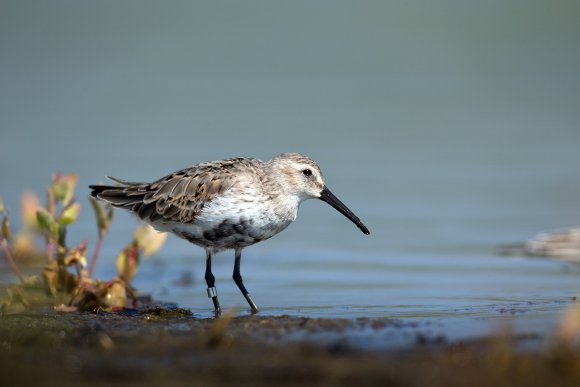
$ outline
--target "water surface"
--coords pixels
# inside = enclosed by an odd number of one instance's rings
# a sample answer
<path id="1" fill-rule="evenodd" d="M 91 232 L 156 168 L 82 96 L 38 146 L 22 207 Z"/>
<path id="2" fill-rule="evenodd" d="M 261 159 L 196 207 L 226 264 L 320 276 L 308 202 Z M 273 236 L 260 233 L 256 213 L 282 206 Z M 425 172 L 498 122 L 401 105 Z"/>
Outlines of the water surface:
<path id="1" fill-rule="evenodd" d="M 557 261 L 499 257 L 494 253 L 497 245 L 525 240 L 538 231 L 580 224 L 580 100 L 578 4 L 541 1 L 489 2 L 409 2 L 404 4 L 332 2 L 171 4 L 117 2 L 77 3 L 56 1 L 27 7 L 21 2 L 4 2 L 0 14 L 0 191 L 10 209 L 16 209 L 21 191 L 30 188 L 42 193 L 51 173 L 74 171 L 80 175 L 78 196 L 84 207 L 79 223 L 70 234 L 71 241 L 93 240 L 96 233 L 86 199 L 88 185 L 111 175 L 132 180 L 150 180 L 197 162 L 240 155 L 267 159 L 286 150 L 306 153 L 321 163 L 329 188 L 367 224 L 372 234 L 367 237 L 323 202 L 304 202 L 297 222 L 279 236 L 244 251 L 242 270 L 246 284 L 263 313 L 334 317 L 380 316 L 431 322 L 449 337 L 477 336 L 511 320 L 522 331 L 549 332 L 570 300 L 580 293 L 580 269 Z M 190 308 L 199 316 L 208 316 L 211 308 L 203 282 L 203 251 L 172 237 L 162 251 L 142 265 L 135 283 L 139 290 Z M 120 212 L 103 249 L 96 275 L 107 279 L 114 275 L 114 257 L 127 241 L 136 221 Z M 217 255 L 214 266 L 223 307 L 247 307 L 231 279 L 232 253 Z"/>

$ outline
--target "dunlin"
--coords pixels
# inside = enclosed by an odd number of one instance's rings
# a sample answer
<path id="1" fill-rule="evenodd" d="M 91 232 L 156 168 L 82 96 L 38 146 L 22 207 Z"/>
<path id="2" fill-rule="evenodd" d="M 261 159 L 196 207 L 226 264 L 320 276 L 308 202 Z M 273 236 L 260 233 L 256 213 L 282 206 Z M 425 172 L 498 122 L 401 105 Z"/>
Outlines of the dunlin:
<path id="1" fill-rule="evenodd" d="M 241 254 L 243 248 L 272 237 L 286 228 L 296 219 L 298 208 L 302 201 L 315 198 L 325 201 L 349 219 L 365 234 L 369 234 L 369 230 L 325 185 L 320 168 L 312 159 L 297 153 L 284 153 L 266 162 L 251 158 L 238 158 L 202 163 L 177 171 L 151 183 L 129 182 L 109 177 L 120 186 L 90 185 L 92 196 L 133 213 L 159 231 L 170 232 L 206 250 L 206 264 L 205 279 L 208 287 L 207 292 L 213 303 L 217 315 L 221 311 L 211 267 L 212 254 L 225 249 L 235 249 L 235 260 L 233 278 L 254 313 L 259 310 L 244 285 L 240 272 Z"/>

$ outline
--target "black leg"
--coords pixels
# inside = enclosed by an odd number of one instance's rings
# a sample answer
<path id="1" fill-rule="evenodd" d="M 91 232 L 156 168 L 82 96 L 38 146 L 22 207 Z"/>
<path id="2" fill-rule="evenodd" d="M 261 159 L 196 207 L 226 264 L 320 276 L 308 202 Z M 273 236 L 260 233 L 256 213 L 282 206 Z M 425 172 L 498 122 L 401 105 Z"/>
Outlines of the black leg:
<path id="1" fill-rule="evenodd" d="M 217 290 L 215 287 L 215 278 L 211 270 L 211 254 L 210 250 L 206 250 L 206 264 L 205 279 L 208 287 L 207 291 L 208 295 L 212 300 L 214 305 L 214 310 L 216 315 L 221 315 L 221 310 L 217 294 Z"/>
<path id="2" fill-rule="evenodd" d="M 241 253 L 241 249 L 235 249 L 235 263 L 234 267 L 233 276 L 234 281 L 239 288 L 242 293 L 250 306 L 254 314 L 258 312 L 258 308 L 252 299 L 244 285 L 242 277 L 240 273 Z"/>

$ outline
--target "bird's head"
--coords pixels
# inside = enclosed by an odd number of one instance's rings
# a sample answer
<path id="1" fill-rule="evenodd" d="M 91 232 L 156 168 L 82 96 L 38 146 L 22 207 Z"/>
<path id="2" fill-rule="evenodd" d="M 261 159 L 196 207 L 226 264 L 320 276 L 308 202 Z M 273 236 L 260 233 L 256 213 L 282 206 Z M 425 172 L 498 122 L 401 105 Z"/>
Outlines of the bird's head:
<path id="1" fill-rule="evenodd" d="M 276 173 L 280 177 L 279 182 L 286 195 L 290 195 L 295 197 L 301 202 L 308 199 L 312 199 L 316 198 L 325 201 L 353 222 L 364 233 L 368 235 L 370 233 L 368 229 L 352 211 L 337 198 L 331 192 L 326 186 L 320 168 L 316 162 L 304 155 L 297 153 L 285 153 L 273 158 L 269 163 Z"/>

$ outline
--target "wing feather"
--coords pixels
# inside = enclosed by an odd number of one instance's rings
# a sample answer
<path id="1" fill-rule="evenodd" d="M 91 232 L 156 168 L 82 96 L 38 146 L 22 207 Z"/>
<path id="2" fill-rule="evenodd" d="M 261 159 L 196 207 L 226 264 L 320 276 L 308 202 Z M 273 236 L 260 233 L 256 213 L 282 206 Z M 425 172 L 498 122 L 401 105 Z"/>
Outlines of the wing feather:
<path id="1" fill-rule="evenodd" d="M 160 220 L 187 223 L 193 223 L 203 208 L 216 197 L 231 189 L 239 180 L 240 172 L 255 172 L 263 165 L 259 160 L 248 158 L 238 158 L 199 164 L 170 174 L 152 183 L 134 183 L 115 178 L 109 178 L 121 186 L 91 186 L 93 196 L 106 201 L 117 207 L 123 208 L 135 213 L 143 220 L 153 222 Z"/>

